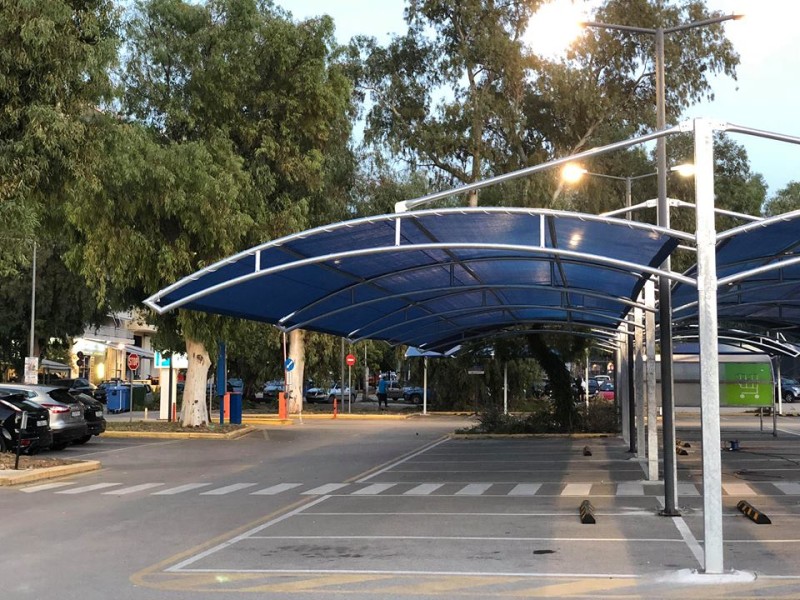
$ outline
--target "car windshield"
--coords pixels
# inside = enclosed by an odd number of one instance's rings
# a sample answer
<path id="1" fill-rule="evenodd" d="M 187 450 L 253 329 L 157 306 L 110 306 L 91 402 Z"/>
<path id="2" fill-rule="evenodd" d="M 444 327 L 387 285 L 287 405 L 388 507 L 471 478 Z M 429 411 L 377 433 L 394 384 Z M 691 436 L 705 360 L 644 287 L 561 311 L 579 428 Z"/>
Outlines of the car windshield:
<path id="1" fill-rule="evenodd" d="M 782 385 L 785 385 L 800 386 L 800 382 L 799 384 L 798 381 L 794 379 L 784 378 L 782 381 Z"/>

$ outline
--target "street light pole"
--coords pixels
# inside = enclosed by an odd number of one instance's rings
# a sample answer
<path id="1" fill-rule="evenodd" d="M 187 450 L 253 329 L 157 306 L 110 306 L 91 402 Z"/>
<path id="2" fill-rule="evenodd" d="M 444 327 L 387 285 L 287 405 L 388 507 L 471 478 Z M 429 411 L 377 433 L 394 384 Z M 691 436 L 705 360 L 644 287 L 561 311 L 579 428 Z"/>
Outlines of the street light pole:
<path id="1" fill-rule="evenodd" d="M 675 460 L 675 444 L 672 353 L 672 308 L 670 282 L 667 278 L 660 277 L 658 282 L 659 296 L 659 328 L 661 351 L 661 389 L 662 393 L 664 477 L 665 490 L 663 516 L 676 516 L 681 515 L 677 509 L 677 474 Z M 730 20 L 739 19 L 742 15 L 732 14 L 697 21 L 669 28 L 658 27 L 654 29 L 587 21 L 582 24 L 587 27 L 615 30 L 655 36 L 656 127 L 660 132 L 666 128 L 666 103 L 664 39 L 666 34 L 717 24 Z M 656 153 L 658 197 L 657 210 L 657 224 L 668 229 L 670 224 L 666 182 L 667 173 L 666 140 L 661 136 L 657 141 Z M 669 271 L 672 265 L 668 256 L 662 265 L 662 269 Z"/>

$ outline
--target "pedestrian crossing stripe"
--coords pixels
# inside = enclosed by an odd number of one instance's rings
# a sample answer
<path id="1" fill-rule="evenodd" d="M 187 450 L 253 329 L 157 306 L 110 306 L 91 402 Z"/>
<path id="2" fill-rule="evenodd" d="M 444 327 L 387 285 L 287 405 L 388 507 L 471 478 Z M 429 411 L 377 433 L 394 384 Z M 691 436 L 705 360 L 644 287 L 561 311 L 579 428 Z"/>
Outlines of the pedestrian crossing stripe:
<path id="1" fill-rule="evenodd" d="M 243 491 L 249 495 L 258 496 L 273 496 L 294 490 L 304 496 L 319 496 L 330 495 L 364 497 L 383 495 L 395 496 L 517 497 L 540 496 L 584 497 L 599 496 L 642 497 L 662 496 L 664 492 L 662 482 L 578 483 L 516 483 L 512 482 L 448 483 L 395 482 L 379 483 L 329 483 L 312 486 L 297 482 L 285 482 L 261 488 L 257 482 L 234 483 L 219 487 L 210 482 L 192 482 L 170 487 L 165 482 L 151 482 L 129 485 L 119 482 L 106 482 L 77 486 L 78 481 L 61 481 L 28 486 L 18 490 L 28 494 L 50 491 L 56 494 L 75 495 L 95 492 L 110 496 L 120 496 L 144 493 L 154 496 L 169 496 L 193 492 L 201 496 L 222 496 Z M 772 496 L 777 495 L 800 496 L 800 482 L 760 483 L 758 487 L 738 482 L 722 483 L 723 495 L 730 497 Z M 680 482 L 677 487 L 678 497 L 701 497 L 701 486 L 692 483 Z"/>

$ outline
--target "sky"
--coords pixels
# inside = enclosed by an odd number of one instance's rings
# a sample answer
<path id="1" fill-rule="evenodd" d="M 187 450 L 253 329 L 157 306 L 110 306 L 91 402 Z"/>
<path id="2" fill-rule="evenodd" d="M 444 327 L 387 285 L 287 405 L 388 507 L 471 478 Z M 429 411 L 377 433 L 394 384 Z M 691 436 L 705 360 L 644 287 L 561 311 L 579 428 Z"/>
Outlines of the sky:
<path id="1" fill-rule="evenodd" d="M 686 118 L 705 117 L 738 125 L 800 137 L 800 116 L 798 109 L 800 94 L 800 53 L 796 50 L 800 37 L 800 0 L 706 0 L 707 7 L 726 13 L 745 13 L 745 19 L 726 23 L 724 27 L 741 58 L 736 81 L 726 77 L 715 77 L 712 81 L 715 99 L 690 108 L 686 113 Z M 342 44 L 355 35 L 371 35 L 384 42 L 405 30 L 403 16 L 404 0 L 276 0 L 277 4 L 290 11 L 296 20 L 328 13 L 336 23 L 337 37 Z M 735 134 L 730 135 L 747 149 L 752 171 L 763 175 L 769 187 L 769 197 L 792 181 L 800 181 L 800 146 Z M 597 0 L 553 0 L 552 6 L 540 14 L 544 31 L 555 31 L 548 21 L 548 14 L 560 16 L 565 10 L 579 20 L 580 12 Z M 564 44 L 560 41 L 540 50 L 554 56 L 563 50 Z"/>

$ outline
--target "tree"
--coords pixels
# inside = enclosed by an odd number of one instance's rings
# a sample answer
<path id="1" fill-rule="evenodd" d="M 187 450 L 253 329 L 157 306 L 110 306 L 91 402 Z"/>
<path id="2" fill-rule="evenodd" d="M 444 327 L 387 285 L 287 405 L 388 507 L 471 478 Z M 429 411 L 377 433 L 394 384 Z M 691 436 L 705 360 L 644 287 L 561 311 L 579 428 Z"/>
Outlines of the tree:
<path id="1" fill-rule="evenodd" d="M 788 183 L 785 187 L 778 191 L 764 206 L 764 214 L 767 216 L 773 216 L 797 210 L 800 210 L 800 182 L 792 182 Z"/>
<path id="2" fill-rule="evenodd" d="M 3 50 L 0 54 L 0 213 L 0 228 L 21 238 L 38 240 L 40 223 L 48 211 L 57 211 L 66 184 L 71 180 L 90 176 L 83 152 L 87 141 L 86 116 L 111 95 L 109 69 L 115 60 L 118 40 L 116 10 L 111 0 L 89 0 L 81 2 L 62 0 L 0 0 L 0 37 L 3 41 Z M 3 243 L 0 247 L 0 275 L 11 274 L 19 263 L 27 264 L 30 258 L 29 244 Z"/>
<path id="3" fill-rule="evenodd" d="M 365 142 L 418 168 L 425 169 L 450 185 L 474 182 L 486 177 L 573 153 L 585 147 L 650 129 L 655 125 L 655 93 L 652 79 L 653 41 L 618 32 L 594 31 L 584 36 L 564 61 L 548 61 L 533 55 L 523 44 L 528 21 L 541 2 L 478 0 L 409 0 L 406 12 L 408 31 L 381 48 L 374 40 L 359 38 L 352 45 L 364 58 L 360 81 L 373 104 L 367 115 Z M 718 26 L 672 38 L 666 56 L 668 121 L 673 122 L 687 105 L 711 94 L 709 76 L 720 71 L 733 76 L 738 57 Z M 670 3 L 639 0 L 608 0 L 597 14 L 598 20 L 644 27 L 666 26 L 710 16 L 703 2 L 696 0 Z M 541 191 L 548 189 L 528 182 L 513 199 L 516 204 L 542 203 Z M 471 193 L 468 204 L 477 206 L 477 194 Z"/>
<path id="4" fill-rule="evenodd" d="M 96 285 L 99 296 L 117 291 L 120 298 L 137 301 L 181 277 L 247 246 L 296 231 L 348 209 L 346 191 L 351 165 L 347 144 L 349 137 L 350 84 L 335 59 L 332 21 L 324 18 L 295 24 L 274 6 L 254 0 L 217 0 L 201 6 L 178 0 L 154 0 L 138 3 L 127 24 L 128 55 L 121 79 L 124 85 L 123 110 L 132 123 L 108 120 L 98 126 L 96 181 L 73 196 L 69 215 L 87 241 L 71 258 Z M 215 319 L 182 312 L 172 323 L 180 327 L 191 362 L 184 391 L 183 425 L 200 425 L 202 401 L 210 358 L 206 350 L 225 332 Z M 300 352 L 302 332 L 297 332 L 292 347 Z M 298 361 L 298 400 L 302 381 L 302 361 Z"/>

